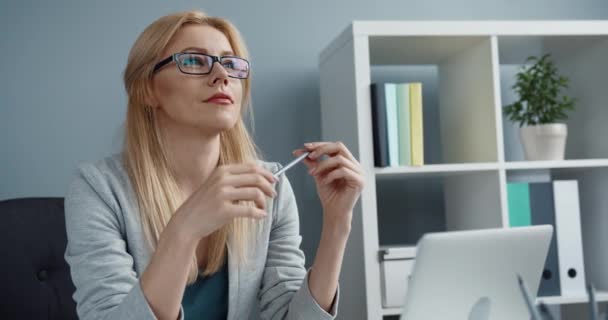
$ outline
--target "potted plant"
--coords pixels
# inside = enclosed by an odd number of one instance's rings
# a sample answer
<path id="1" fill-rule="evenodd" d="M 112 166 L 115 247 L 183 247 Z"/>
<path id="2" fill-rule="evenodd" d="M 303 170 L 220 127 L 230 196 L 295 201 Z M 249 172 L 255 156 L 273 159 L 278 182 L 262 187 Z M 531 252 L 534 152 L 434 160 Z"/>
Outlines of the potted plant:
<path id="1" fill-rule="evenodd" d="M 548 53 L 539 58 L 535 56 L 528 57 L 525 64 L 516 76 L 517 80 L 513 88 L 519 96 L 519 100 L 509 105 L 505 106 L 504 111 L 511 121 L 520 123 L 520 138 L 523 145 L 526 160 L 563 160 L 564 156 L 567 133 L 567 126 L 563 123 L 558 123 L 558 121 L 567 119 L 566 110 L 574 110 L 574 100 L 566 95 L 561 94 L 561 90 L 568 87 L 568 79 L 557 74 L 557 70 Z"/>

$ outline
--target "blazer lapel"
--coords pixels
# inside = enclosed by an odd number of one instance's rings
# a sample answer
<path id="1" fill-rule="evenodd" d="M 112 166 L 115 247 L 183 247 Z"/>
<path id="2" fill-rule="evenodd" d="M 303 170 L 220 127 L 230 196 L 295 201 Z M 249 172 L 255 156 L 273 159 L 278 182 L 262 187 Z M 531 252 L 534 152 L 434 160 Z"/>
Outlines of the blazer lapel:
<path id="1" fill-rule="evenodd" d="M 228 260 L 229 281 L 228 288 L 229 293 L 228 296 L 228 311 L 227 320 L 237 320 L 242 318 L 239 314 L 238 304 L 239 305 L 238 299 L 239 297 L 239 280 L 240 276 L 239 271 L 239 266 L 235 258 L 232 257 L 231 249 L 227 249 L 228 253 L 227 252 Z"/>

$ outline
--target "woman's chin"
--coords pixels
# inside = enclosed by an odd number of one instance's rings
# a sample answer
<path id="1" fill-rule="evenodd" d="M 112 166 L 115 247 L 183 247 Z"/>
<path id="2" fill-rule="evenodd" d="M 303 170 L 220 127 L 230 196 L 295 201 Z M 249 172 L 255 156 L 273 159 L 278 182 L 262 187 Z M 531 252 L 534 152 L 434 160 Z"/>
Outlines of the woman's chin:
<path id="1" fill-rule="evenodd" d="M 216 120 L 211 123 L 209 123 L 208 119 L 204 123 L 200 123 L 199 126 L 202 129 L 207 130 L 211 129 L 219 133 L 225 131 L 232 129 L 236 124 L 236 122 L 234 118 L 227 119 L 225 118 L 217 118 Z"/>
<path id="2" fill-rule="evenodd" d="M 218 125 L 226 126 L 227 125 L 231 127 L 235 124 L 239 116 L 239 112 L 234 105 L 227 105 L 220 108 L 216 108 L 210 112 L 204 115 L 207 121 L 210 121 Z"/>

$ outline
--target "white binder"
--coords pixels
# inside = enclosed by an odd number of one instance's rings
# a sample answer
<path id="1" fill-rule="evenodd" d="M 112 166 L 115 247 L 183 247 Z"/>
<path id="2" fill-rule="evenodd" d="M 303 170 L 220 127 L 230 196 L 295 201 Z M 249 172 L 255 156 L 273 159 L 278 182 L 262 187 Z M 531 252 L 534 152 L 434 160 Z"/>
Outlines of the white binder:
<path id="1" fill-rule="evenodd" d="M 561 289 L 562 296 L 575 295 L 586 295 L 585 284 L 585 276 L 580 215 L 578 182 L 575 180 L 559 180 L 553 182 L 554 190 L 554 201 L 559 268 Z"/>

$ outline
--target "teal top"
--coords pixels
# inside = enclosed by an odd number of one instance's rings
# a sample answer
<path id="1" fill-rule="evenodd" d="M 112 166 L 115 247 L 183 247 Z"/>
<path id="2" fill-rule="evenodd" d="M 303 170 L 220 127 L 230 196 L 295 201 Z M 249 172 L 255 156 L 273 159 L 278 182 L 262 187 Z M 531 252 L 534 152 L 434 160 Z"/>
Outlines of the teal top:
<path id="1" fill-rule="evenodd" d="M 184 319 L 188 320 L 195 319 L 225 320 L 227 318 L 228 304 L 228 272 L 226 264 L 217 272 L 208 276 L 202 276 L 202 272 L 194 283 L 186 286 L 182 301 L 182 305 L 184 312 Z"/>

